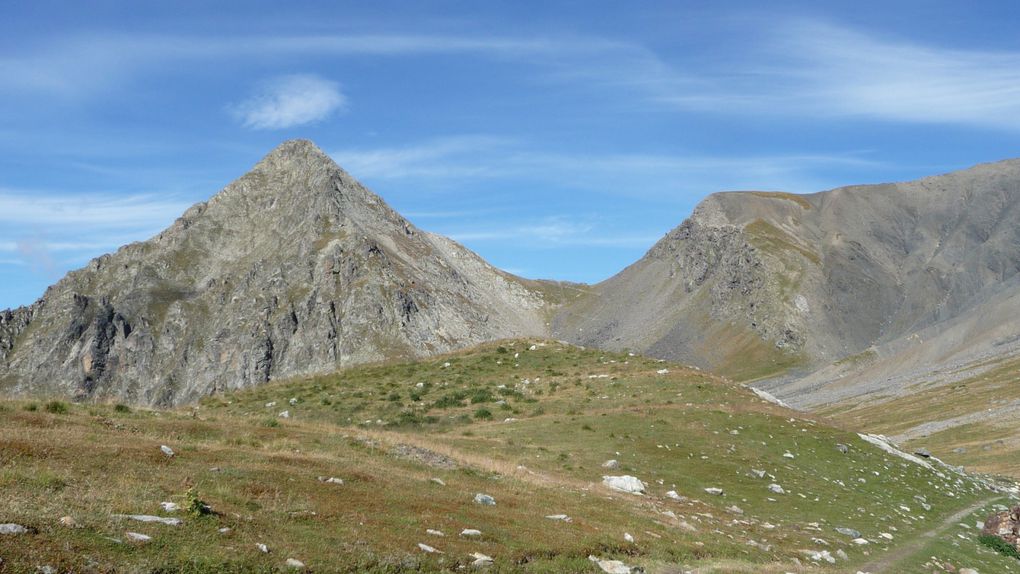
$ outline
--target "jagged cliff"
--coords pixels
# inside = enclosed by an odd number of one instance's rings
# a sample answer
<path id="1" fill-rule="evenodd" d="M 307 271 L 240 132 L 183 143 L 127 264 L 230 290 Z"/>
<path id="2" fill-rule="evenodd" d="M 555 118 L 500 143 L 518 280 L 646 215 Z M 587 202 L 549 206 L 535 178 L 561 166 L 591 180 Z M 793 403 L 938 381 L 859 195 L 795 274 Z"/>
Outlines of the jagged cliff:
<path id="1" fill-rule="evenodd" d="M 286 142 L 210 200 L 192 207 L 169 228 L 149 241 L 132 244 L 97 259 L 59 281 L 33 307 L 0 314 L 0 381 L 8 391 L 70 395 L 80 398 L 110 398 L 159 405 L 179 404 L 218 390 L 254 385 L 279 377 L 330 371 L 346 365 L 374 360 L 429 355 L 497 338 L 544 333 L 543 297 L 452 241 L 420 231 L 348 175 L 309 141 Z"/>

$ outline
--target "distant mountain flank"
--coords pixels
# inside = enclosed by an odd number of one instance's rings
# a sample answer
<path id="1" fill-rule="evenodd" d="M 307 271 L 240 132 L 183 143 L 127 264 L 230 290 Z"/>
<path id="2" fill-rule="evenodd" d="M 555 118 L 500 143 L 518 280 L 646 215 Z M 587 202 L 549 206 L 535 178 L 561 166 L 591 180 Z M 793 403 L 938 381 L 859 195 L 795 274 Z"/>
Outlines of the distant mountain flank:
<path id="1" fill-rule="evenodd" d="M 696 364 L 748 380 L 792 371 L 779 395 L 801 405 L 827 401 L 827 385 L 864 366 L 880 362 L 885 366 L 870 376 L 878 380 L 925 365 L 977 355 L 1020 337 L 1020 321 L 1016 321 L 1020 260 L 1020 160 L 1010 160 L 907 183 L 847 187 L 809 195 L 753 192 L 714 193 L 702 202 L 687 221 L 669 233 L 639 261 L 593 289 L 553 323 L 556 335 L 583 344 L 617 349 L 626 348 Z"/>
<path id="2" fill-rule="evenodd" d="M 847 187 L 809 195 L 768 192 L 713 193 L 639 260 L 607 281 L 592 286 L 527 280 L 502 272 L 450 239 L 419 230 L 345 172 L 308 140 L 285 142 L 208 202 L 195 205 L 160 235 L 103 256 L 63 278 L 32 306 L 0 313 L 0 389 L 15 394 L 53 394 L 170 406 L 283 377 L 328 372 L 357 363 L 433 355 L 491 340 L 527 336 L 550 336 L 585 346 L 632 351 L 698 365 L 743 380 L 760 380 L 790 404 L 806 406 L 877 389 L 876 383 L 939 364 L 1013 350 L 1020 338 L 1020 322 L 1014 319 L 1020 295 L 1020 160 L 1005 161 L 907 183 Z"/>

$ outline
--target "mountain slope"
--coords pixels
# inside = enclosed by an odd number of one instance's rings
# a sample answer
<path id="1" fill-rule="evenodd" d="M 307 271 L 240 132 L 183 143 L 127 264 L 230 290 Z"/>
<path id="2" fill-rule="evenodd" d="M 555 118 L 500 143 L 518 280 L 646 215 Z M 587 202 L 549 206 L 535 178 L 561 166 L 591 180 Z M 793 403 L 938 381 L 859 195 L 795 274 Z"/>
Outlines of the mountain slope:
<path id="1" fill-rule="evenodd" d="M 743 573 L 852 573 L 879 559 L 888 566 L 871 572 L 931 572 L 930 560 L 985 572 L 1020 572 L 1020 562 L 984 549 L 971 526 L 1016 495 L 1014 489 L 895 451 L 881 442 L 762 400 L 743 386 L 680 365 L 535 339 L 501 341 L 425 360 L 352 367 L 336 374 L 279 381 L 208 398 L 186 409 L 156 411 L 110 406 L 0 401 L 0 518 L 25 527 L 28 533 L 0 537 L 4 571 L 33 573 L 46 564 L 60 571 L 223 572 L 295 572 L 284 561 L 297 558 L 312 572 L 454 572 L 475 570 L 476 552 L 492 558 L 485 572 L 604 573 L 587 558 L 591 555 L 656 572 Z M 613 490 L 603 476 L 631 476 L 642 482 L 643 495 Z M 131 513 L 181 519 L 178 527 L 124 520 Z M 203 515 L 185 511 L 196 498 L 214 511 Z M 129 541 L 127 531 L 152 537 L 147 543 Z M 177 513 L 160 509 L 164 500 L 184 507 Z M 476 494 L 490 495 L 496 504 L 476 503 Z M 160 445 L 170 446 L 175 456 L 162 455 Z"/>
<path id="2" fill-rule="evenodd" d="M 253 385 L 282 376 L 331 371 L 346 365 L 389 358 L 424 356 L 501 337 L 542 333 L 542 297 L 454 242 L 418 230 L 354 180 L 309 141 L 287 141 L 209 201 L 192 207 L 168 229 L 148 241 L 129 245 L 65 276 L 31 307 L 0 316 L 0 383 L 13 392 L 53 393 L 86 398 L 116 397 L 133 402 L 162 405 L 179 404 L 216 391 Z"/>
<path id="3" fill-rule="evenodd" d="M 640 261 L 593 289 L 592 294 L 563 310 L 554 323 L 555 334 L 583 344 L 636 349 L 657 356 L 685 360 L 749 380 L 791 368 L 802 375 L 861 354 L 902 357 L 922 339 L 932 343 L 926 359 L 973 356 L 1020 335 L 1020 323 L 1003 319 L 1018 293 L 1017 273 L 1020 269 L 1020 228 L 1014 224 L 1020 217 L 1020 160 L 1011 160 L 906 183 L 847 187 L 810 195 L 750 192 L 714 194 L 701 203 L 689 219 L 665 236 Z M 780 394 L 813 403 L 806 395 L 823 389 L 831 380 L 823 378 Z M 890 361 L 881 377 L 909 369 L 908 359 Z"/>

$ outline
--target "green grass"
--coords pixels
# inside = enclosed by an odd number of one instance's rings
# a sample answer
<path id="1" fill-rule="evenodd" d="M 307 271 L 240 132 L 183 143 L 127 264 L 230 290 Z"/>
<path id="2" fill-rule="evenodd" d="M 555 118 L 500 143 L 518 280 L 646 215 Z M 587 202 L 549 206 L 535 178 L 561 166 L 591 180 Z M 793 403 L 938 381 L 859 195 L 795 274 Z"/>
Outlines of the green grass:
<path id="1" fill-rule="evenodd" d="M 548 341 L 505 341 L 422 362 L 369 365 L 326 376 L 270 384 L 203 400 L 196 411 L 153 411 L 95 404 L 56 414 L 10 402 L 0 419 L 0 522 L 25 523 L 38 531 L 15 541 L 0 538 L 0 553 L 9 572 L 31 572 L 44 562 L 65 570 L 111 569 L 154 572 L 273 572 L 292 556 L 316 571 L 362 572 L 457 571 L 478 551 L 495 558 L 491 572 L 596 572 L 588 554 L 617 558 L 655 571 L 744 572 L 844 572 L 922 534 L 930 524 L 993 495 L 977 482 L 931 471 L 875 449 L 852 433 L 764 402 L 742 387 L 702 372 L 641 357 L 582 349 Z M 182 528 L 126 522 L 110 517 L 118 513 L 160 514 L 161 501 L 173 501 L 190 510 L 210 506 L 211 512 L 181 512 Z M 648 484 L 645 497 L 619 493 L 600 485 L 604 474 L 632 474 Z M 821 548 L 814 538 L 826 539 L 829 550 L 843 549 L 850 558 L 835 565 L 805 566 L 804 548 Z M 863 549 L 833 531 L 838 525 L 856 528 L 874 543 Z M 115 544 L 128 529 L 154 536 L 150 544 Z M 975 542 L 952 549 L 973 558 L 986 548 Z M 495 496 L 495 508 L 473 503 L 476 492 Z M 479 539 L 457 536 L 466 527 L 483 531 Z M 421 553 L 418 542 L 439 548 L 444 554 Z M 79 528 L 61 526 L 63 515 L 72 515 Z M 171 459 L 158 452 L 165 443 L 178 453 Z M 568 514 L 570 523 L 546 519 L 550 514 Z M 341 477 L 343 485 L 320 482 L 319 477 Z M 706 494 L 706 487 L 724 488 L 722 497 Z M 619 460 L 618 470 L 602 468 L 607 459 Z M 897 533 L 892 543 L 877 536 L 888 530 Z M 837 451 L 836 442 L 852 445 L 848 455 Z M 787 494 L 770 493 L 772 482 L 781 484 Z M 256 542 L 269 544 L 271 554 L 257 552 Z M 931 511 L 922 511 L 917 496 L 923 496 Z M 445 537 L 427 535 L 426 529 L 441 530 Z M 685 501 L 666 496 L 675 489 Z"/>

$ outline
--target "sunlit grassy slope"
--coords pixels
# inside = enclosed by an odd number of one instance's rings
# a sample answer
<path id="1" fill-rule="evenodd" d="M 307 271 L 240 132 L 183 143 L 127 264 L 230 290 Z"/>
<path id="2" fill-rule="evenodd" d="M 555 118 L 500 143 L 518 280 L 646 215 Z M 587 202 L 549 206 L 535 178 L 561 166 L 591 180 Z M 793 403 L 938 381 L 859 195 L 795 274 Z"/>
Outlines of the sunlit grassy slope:
<path id="1" fill-rule="evenodd" d="M 1017 408 L 1020 403 L 1020 358 L 1007 356 L 988 359 L 967 366 L 958 373 L 947 373 L 957 380 L 947 384 L 934 384 L 926 380 L 913 387 L 910 395 L 860 404 L 833 405 L 819 411 L 847 425 L 901 438 L 909 448 L 925 448 L 946 461 L 979 471 L 1011 476 L 1020 479 L 1020 415 Z"/>
<path id="2" fill-rule="evenodd" d="M 956 566 L 996 572 L 1020 571 L 1018 564 L 978 546 L 974 529 L 938 532 L 929 548 L 911 544 L 962 509 L 987 510 L 1006 499 L 979 482 L 943 469 L 931 470 L 877 449 L 850 432 L 765 402 L 741 386 L 699 371 L 644 358 L 593 351 L 547 341 L 505 341 L 422 362 L 360 367 L 328 376 L 276 383 L 208 399 L 194 409 L 165 412 L 118 409 L 109 405 L 72 405 L 67 412 L 48 412 L 44 403 L 7 402 L 0 409 L 0 523 L 13 522 L 35 529 L 29 534 L 0 536 L 0 555 L 8 572 L 33 572 L 42 565 L 78 571 L 235 572 L 286 570 L 289 557 L 318 572 L 455 571 L 471 567 L 474 552 L 493 557 L 489 572 L 597 572 L 588 555 L 618 559 L 651 572 L 853 572 L 890 552 L 897 553 L 895 572 L 928 572 L 923 563 L 941 553 Z M 602 484 L 603 475 L 634 475 L 648 485 L 644 496 L 611 491 Z M 207 516 L 162 512 L 160 502 L 188 503 L 188 490 L 215 511 Z M 135 513 L 182 517 L 183 526 L 165 526 L 125 521 L 111 515 Z M 835 527 L 858 529 L 869 544 L 856 544 Z M 828 551 L 836 562 L 812 561 L 808 551 Z M 127 541 L 127 530 L 152 536 L 148 544 Z M 475 503 L 478 492 L 493 496 L 495 507 Z M 167 459 L 159 445 L 169 445 L 177 454 Z M 480 537 L 460 536 L 464 529 L 478 529 Z M 344 484 L 324 483 L 318 477 L 338 477 Z M 60 524 L 63 516 L 73 517 L 76 527 Z M 602 467 L 613 458 L 619 468 Z"/>

